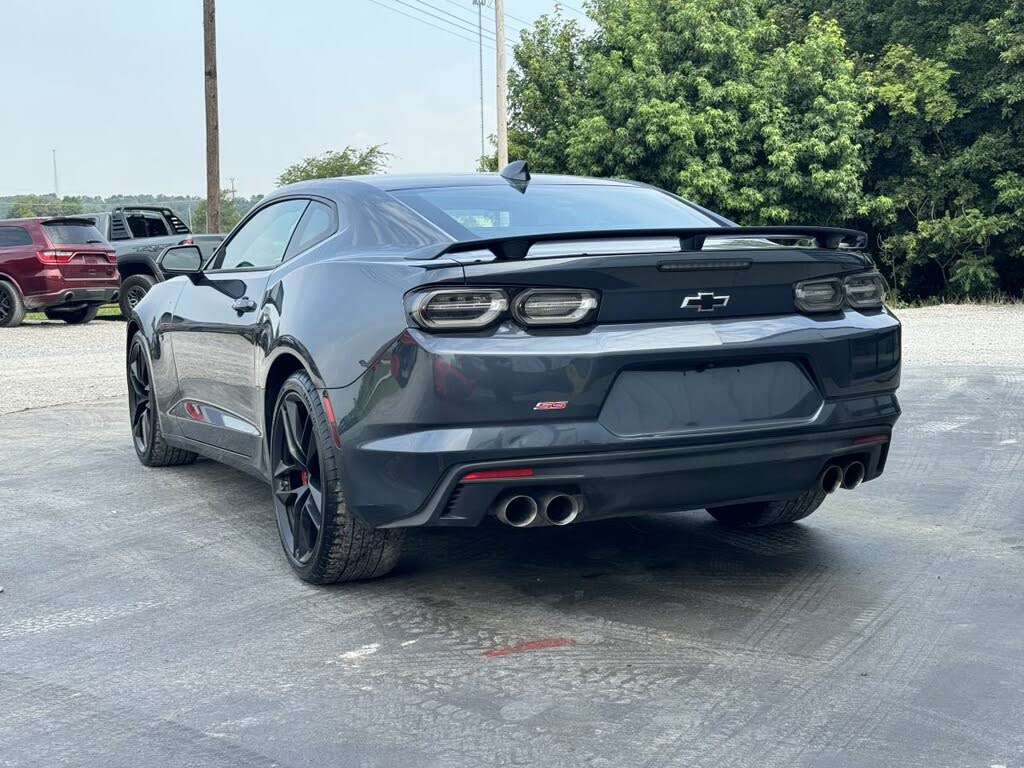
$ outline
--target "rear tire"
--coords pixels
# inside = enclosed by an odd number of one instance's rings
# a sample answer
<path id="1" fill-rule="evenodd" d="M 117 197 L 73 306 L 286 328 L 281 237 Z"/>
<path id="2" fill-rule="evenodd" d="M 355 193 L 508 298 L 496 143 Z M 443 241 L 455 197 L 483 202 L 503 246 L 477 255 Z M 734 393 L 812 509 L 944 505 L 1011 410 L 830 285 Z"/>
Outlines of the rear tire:
<path id="1" fill-rule="evenodd" d="M 52 308 L 44 310 L 45 316 L 51 320 L 61 320 L 69 324 L 84 324 L 90 322 L 95 319 L 101 306 L 97 304 L 91 304 L 72 309 Z"/>
<path id="2" fill-rule="evenodd" d="M 163 437 L 153 391 L 151 371 L 145 349 L 145 340 L 141 333 L 136 333 L 130 347 L 127 364 L 130 422 L 135 450 L 140 462 L 146 466 L 157 467 L 191 464 L 197 459 L 197 453 L 168 445 Z"/>
<path id="3" fill-rule="evenodd" d="M 404 531 L 397 529 L 375 529 L 366 524 L 348 509 L 343 495 L 339 468 L 333 447 L 332 430 L 320 396 L 308 375 L 302 371 L 292 374 L 283 384 L 274 408 L 270 438 L 270 463 L 273 470 L 272 485 L 273 497 L 283 549 L 290 565 L 304 581 L 321 585 L 383 576 L 395 566 L 401 553 Z"/>
<path id="4" fill-rule="evenodd" d="M 0 327 L 16 327 L 23 322 L 26 312 L 25 305 L 19 290 L 15 285 L 4 280 L 0 280 Z"/>
<path id="5" fill-rule="evenodd" d="M 706 509 L 720 524 L 735 528 L 757 528 L 791 523 L 805 518 L 814 512 L 824 501 L 826 494 L 818 488 L 807 491 L 800 495 L 789 499 L 717 507 Z"/>
<path id="6" fill-rule="evenodd" d="M 121 313 L 126 319 L 130 317 L 134 308 L 156 283 L 155 278 L 147 274 L 136 274 L 125 278 L 121 283 L 119 303 Z"/>

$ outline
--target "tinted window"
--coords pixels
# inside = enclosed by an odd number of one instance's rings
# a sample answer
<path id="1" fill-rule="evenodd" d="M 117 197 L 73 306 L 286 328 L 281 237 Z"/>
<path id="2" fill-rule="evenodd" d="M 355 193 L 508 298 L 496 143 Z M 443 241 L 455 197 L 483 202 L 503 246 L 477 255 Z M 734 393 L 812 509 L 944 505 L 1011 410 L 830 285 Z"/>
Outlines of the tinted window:
<path id="1" fill-rule="evenodd" d="M 330 236 L 335 231 L 333 211 L 329 206 L 317 201 L 310 201 L 309 205 L 297 227 L 289 245 L 285 259 L 290 258 L 310 248 Z"/>
<path id="2" fill-rule="evenodd" d="M 218 257 L 217 269 L 269 267 L 281 262 L 293 234 L 309 200 L 286 200 L 265 207 L 248 220 L 226 245 Z"/>
<path id="3" fill-rule="evenodd" d="M 6 247 L 26 245 L 31 245 L 33 241 L 30 235 L 26 229 L 22 227 L 8 226 L 0 226 L 0 247 Z"/>
<path id="4" fill-rule="evenodd" d="M 694 208 L 658 190 L 639 186 L 603 184 L 533 184 L 523 194 L 510 185 L 425 188 L 393 191 L 393 194 L 457 236 L 462 227 L 482 237 L 495 237 L 552 232 L 627 229 L 705 227 L 719 225 Z"/>
<path id="5" fill-rule="evenodd" d="M 128 226 L 135 238 L 154 237 L 161 237 L 173 234 L 163 217 L 155 212 L 140 212 L 127 212 L 125 216 Z"/>
<path id="6" fill-rule="evenodd" d="M 44 222 L 45 233 L 53 245 L 74 244 L 104 244 L 107 242 L 96 227 L 89 223 L 84 222 L 60 221 Z"/>

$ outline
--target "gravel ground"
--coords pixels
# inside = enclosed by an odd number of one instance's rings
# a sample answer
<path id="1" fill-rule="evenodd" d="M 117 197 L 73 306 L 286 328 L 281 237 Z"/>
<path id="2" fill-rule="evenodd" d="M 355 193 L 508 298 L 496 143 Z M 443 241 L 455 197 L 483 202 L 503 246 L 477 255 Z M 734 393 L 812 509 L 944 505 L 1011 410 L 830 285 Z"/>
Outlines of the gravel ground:
<path id="1" fill-rule="evenodd" d="M 124 396 L 126 392 L 123 370 L 124 324 L 120 320 L 96 320 L 86 326 L 69 326 L 61 322 L 28 322 L 16 329 L 0 329 L 0 414 L 49 405 L 92 402 Z M 902 310 L 896 313 L 904 324 L 904 367 L 958 365 L 1002 367 L 1024 365 L 1024 305 L 1002 306 L 943 305 L 935 307 Z"/>
<path id="2" fill-rule="evenodd" d="M 309 766 L 376 768 L 583 767 L 983 768 L 1024 766 L 1024 471 L 1024 370 L 1019 352 L 1024 309 L 953 307 L 900 313 L 907 326 L 907 364 L 900 398 L 904 406 L 884 476 L 852 492 L 838 493 L 802 524 L 763 532 L 725 531 L 699 511 L 522 531 L 500 526 L 414 531 L 396 571 L 381 581 L 317 589 L 295 578 L 282 557 L 267 485 L 213 461 L 160 470 L 140 466 L 127 437 L 121 375 L 122 322 L 31 326 L 0 333 L 0 390 L 6 410 L 65 400 L 72 404 L 0 415 L 0 766 L 23 768 L 302 768 Z"/>

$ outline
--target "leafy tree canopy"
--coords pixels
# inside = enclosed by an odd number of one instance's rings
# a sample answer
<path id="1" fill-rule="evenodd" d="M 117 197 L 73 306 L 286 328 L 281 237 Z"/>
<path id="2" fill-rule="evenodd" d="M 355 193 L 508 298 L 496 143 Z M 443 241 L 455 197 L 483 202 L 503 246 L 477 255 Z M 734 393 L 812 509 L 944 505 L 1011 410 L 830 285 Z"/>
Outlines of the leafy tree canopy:
<path id="1" fill-rule="evenodd" d="M 327 151 L 319 155 L 307 158 L 285 169 L 277 179 L 277 184 L 281 186 L 311 179 L 328 178 L 352 175 L 366 175 L 380 173 L 386 169 L 392 155 L 384 149 L 384 145 L 377 144 L 362 149 L 349 146 L 340 151 Z"/>
<path id="2" fill-rule="evenodd" d="M 592 32 L 560 16 L 542 18 L 518 41 L 510 83 L 510 156 L 528 159 L 535 170 L 633 178 L 660 185 L 745 223 L 798 223 L 851 224 L 871 230 L 888 278 L 907 297 L 944 293 L 975 296 L 998 290 L 1021 291 L 1024 281 L 1024 0 L 965 0 L 959 3 L 853 0 L 593 0 L 587 6 L 596 27 Z"/>

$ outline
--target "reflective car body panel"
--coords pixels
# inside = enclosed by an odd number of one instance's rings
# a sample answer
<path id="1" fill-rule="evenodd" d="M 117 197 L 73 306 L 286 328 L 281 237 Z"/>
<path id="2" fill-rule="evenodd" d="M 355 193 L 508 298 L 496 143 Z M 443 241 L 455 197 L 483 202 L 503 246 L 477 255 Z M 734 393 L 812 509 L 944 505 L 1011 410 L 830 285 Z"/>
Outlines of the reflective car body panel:
<path id="1" fill-rule="evenodd" d="M 429 202 L 434 189 L 504 189 L 506 182 L 493 174 L 426 178 L 379 177 L 323 180 L 285 187 L 261 202 L 223 242 L 202 273 L 158 283 L 136 309 L 128 329 L 146 336 L 159 415 L 166 440 L 267 478 L 267 433 L 278 386 L 291 371 L 306 370 L 334 414 L 346 503 L 371 526 L 477 525 L 496 497 L 516 483 L 463 483 L 461 478 L 475 468 L 529 466 L 535 476 L 518 484 L 544 483 L 587 493 L 595 517 L 792 496 L 810 488 L 826 460 L 856 455 L 865 462 L 869 481 L 883 471 L 890 432 L 899 414 L 900 325 L 887 309 L 800 314 L 793 307 L 793 284 L 804 279 L 840 277 L 872 269 L 870 258 L 859 251 L 724 240 L 695 253 L 630 243 L 602 254 L 571 245 L 533 249 L 523 260 L 507 261 L 486 250 L 435 255 L 451 242 L 471 242 L 480 233 L 445 223 Z M 509 317 L 481 330 L 431 332 L 413 323 L 402 299 L 425 287 L 480 286 L 515 294 L 529 287 L 586 288 L 601 296 L 597 315 L 580 327 L 525 328 Z M 297 210 L 287 237 L 274 230 L 237 265 L 230 264 L 251 223 L 281 202 Z M 638 184 L 536 176 L 531 184 L 633 189 Z M 332 226 L 304 243 L 315 210 L 331 214 Z M 699 220 L 714 227 L 730 223 L 695 206 Z M 282 252 L 274 263 L 253 264 L 275 248 Z M 470 227 L 482 213 L 472 210 L 458 215 Z"/>

